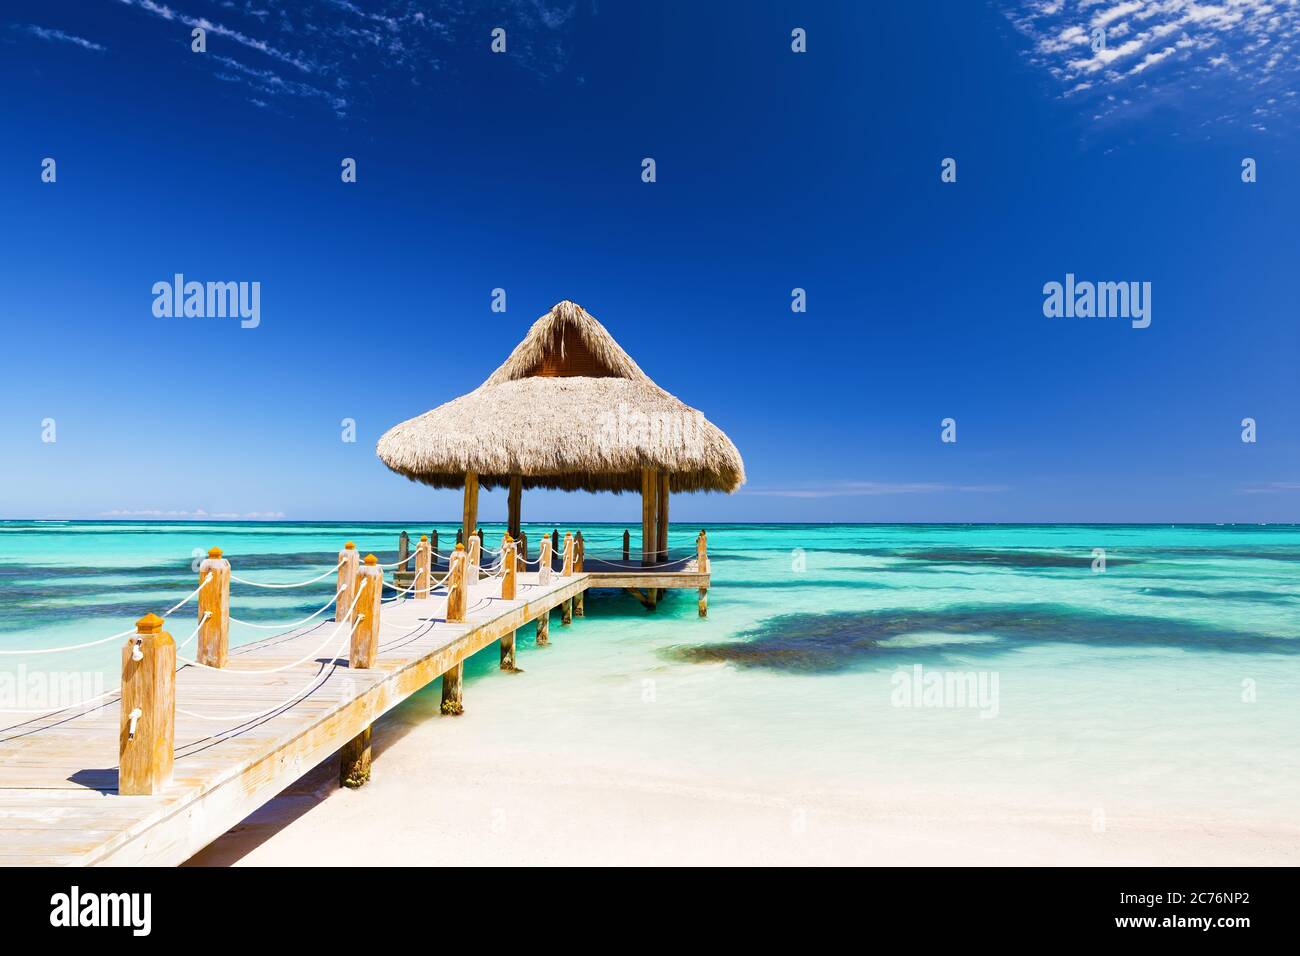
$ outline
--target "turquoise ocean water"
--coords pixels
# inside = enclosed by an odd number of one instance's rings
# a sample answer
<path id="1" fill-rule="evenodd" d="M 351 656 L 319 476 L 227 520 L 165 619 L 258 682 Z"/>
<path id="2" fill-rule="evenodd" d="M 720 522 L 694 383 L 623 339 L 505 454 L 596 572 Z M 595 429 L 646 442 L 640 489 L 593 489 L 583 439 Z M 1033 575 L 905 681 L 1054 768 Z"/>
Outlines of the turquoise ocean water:
<path id="1" fill-rule="evenodd" d="M 1244 822 L 1292 822 L 1300 799 L 1300 526 L 916 526 L 734 525 L 708 528 L 714 582 L 707 621 L 697 619 L 694 592 L 676 592 L 652 615 L 621 592 L 591 595 L 586 618 L 564 633 L 564 663 L 528 673 L 532 628 L 519 634 L 525 677 L 554 683 L 548 713 L 530 714 L 569 757 L 649 772 L 705 772 L 718 779 L 933 795 L 960 793 L 1078 808 L 1081 818 L 1101 808 L 1212 815 Z M 392 562 L 401 529 L 415 536 L 438 527 L 444 551 L 456 532 L 450 524 L 9 522 L 0 522 L 0 649 L 51 647 L 82 642 L 129 628 L 145 611 L 162 612 L 195 587 L 194 562 L 216 544 L 240 576 L 270 582 L 301 580 L 331 568 L 345 539 Z M 333 586 L 329 578 L 293 592 L 232 588 L 232 615 L 266 625 L 303 618 L 327 602 Z M 100 672 L 115 686 L 120 641 L 69 655 L 0 658 L 0 675 L 58 667 Z M 620 550 L 623 525 L 583 526 L 589 554 Z M 488 648 L 466 666 L 469 683 L 494 680 L 497 650 Z M 168 621 L 178 642 L 195 626 L 191 604 Z M 670 547 L 689 551 L 699 528 L 676 527 Z M 235 625 L 232 644 L 251 642 L 274 632 Z M 403 707 L 433 709 L 436 686 Z M 552 529 L 528 525 L 530 542 Z"/>

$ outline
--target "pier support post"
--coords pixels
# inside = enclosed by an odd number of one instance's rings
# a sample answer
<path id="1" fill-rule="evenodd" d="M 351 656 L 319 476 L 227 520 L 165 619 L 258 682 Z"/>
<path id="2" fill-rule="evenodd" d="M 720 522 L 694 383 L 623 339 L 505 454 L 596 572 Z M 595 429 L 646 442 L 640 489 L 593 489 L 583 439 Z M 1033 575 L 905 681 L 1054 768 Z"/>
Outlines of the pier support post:
<path id="1" fill-rule="evenodd" d="M 503 536 L 502 547 L 502 564 L 503 570 L 501 588 L 501 599 L 506 600 L 516 600 L 518 567 L 517 566 L 515 545 L 508 532 Z M 500 670 L 510 672 L 517 672 L 516 659 L 516 631 L 512 630 L 500 637 Z"/>
<path id="2" fill-rule="evenodd" d="M 575 555 L 574 568 L 577 573 L 585 573 L 585 544 L 582 532 L 578 531 L 575 537 Z M 579 617 L 585 617 L 585 590 L 579 592 L 574 598 L 574 616 Z"/>
<path id="3" fill-rule="evenodd" d="M 441 713 L 445 715 L 458 716 L 464 713 L 463 700 L 463 662 L 459 662 L 448 671 L 442 675 L 441 702 Z"/>
<path id="4" fill-rule="evenodd" d="M 155 614 L 147 614 L 137 622 L 137 632 L 128 638 L 122 652 L 121 707 L 119 742 L 119 795 L 155 795 L 171 782 L 174 760 L 175 683 L 176 647 L 170 634 L 162 630 L 163 620 Z"/>
<path id="5" fill-rule="evenodd" d="M 335 621 L 340 622 L 348 615 L 353 603 L 359 563 L 359 556 L 352 541 L 348 541 L 339 553 L 338 585 L 335 608 L 336 608 Z"/>
<path id="6" fill-rule="evenodd" d="M 428 599 L 431 588 L 431 547 L 427 536 L 422 535 L 416 550 L 414 590 L 413 594 L 416 599 Z"/>
<path id="7" fill-rule="evenodd" d="M 512 600 L 516 599 L 517 581 L 517 566 L 515 545 L 507 532 L 503 537 L 501 552 L 502 564 L 501 592 L 500 596 L 504 600 Z"/>
<path id="8" fill-rule="evenodd" d="M 697 570 L 701 573 L 709 573 L 709 568 L 707 550 L 707 534 L 702 529 L 697 538 Z M 707 617 L 708 604 L 707 599 L 708 588 L 702 586 L 698 591 L 698 617 L 703 618 Z"/>
<path id="9" fill-rule="evenodd" d="M 538 647 L 549 645 L 549 629 L 550 611 L 548 610 L 536 619 L 536 638 L 535 642 Z"/>
<path id="10" fill-rule="evenodd" d="M 340 786 L 352 789 L 360 788 L 371 779 L 371 744 L 372 728 L 368 726 L 362 733 L 345 744 L 340 751 L 340 763 L 339 780 Z"/>
<path id="11" fill-rule="evenodd" d="M 480 579 L 481 548 L 482 544 L 481 534 L 476 534 L 470 536 L 467 552 L 467 563 L 465 573 L 465 580 L 467 584 L 477 584 Z"/>
<path id="12" fill-rule="evenodd" d="M 399 536 L 398 551 L 398 563 L 396 571 L 404 574 L 408 570 L 410 553 L 410 540 L 408 532 L 404 530 Z"/>
<path id="13" fill-rule="evenodd" d="M 197 653 L 198 662 L 214 668 L 225 667 L 228 661 L 228 645 L 230 598 L 230 580 L 231 568 L 229 562 L 223 558 L 221 549 L 216 547 L 209 550 L 207 559 L 199 565 L 199 581 L 200 585 L 210 573 L 212 578 L 198 593 L 197 611 L 199 622 Z"/>
<path id="14" fill-rule="evenodd" d="M 569 626 L 572 622 L 572 612 L 573 598 L 565 599 L 561 604 L 561 626 Z"/>
<path id="15" fill-rule="evenodd" d="M 378 566 L 376 556 L 368 553 L 359 571 L 358 586 L 360 597 L 354 610 L 349 661 L 349 668 L 373 668 L 378 649 L 383 585 L 383 570 Z"/>
<path id="16" fill-rule="evenodd" d="M 466 607 L 466 567 L 467 557 L 463 544 L 458 543 L 449 560 L 448 593 L 446 612 L 446 622 L 451 623 L 463 623 Z"/>
<path id="17" fill-rule="evenodd" d="M 546 585 L 550 583 L 552 570 L 552 538 L 542 535 L 539 556 L 539 584 Z"/>

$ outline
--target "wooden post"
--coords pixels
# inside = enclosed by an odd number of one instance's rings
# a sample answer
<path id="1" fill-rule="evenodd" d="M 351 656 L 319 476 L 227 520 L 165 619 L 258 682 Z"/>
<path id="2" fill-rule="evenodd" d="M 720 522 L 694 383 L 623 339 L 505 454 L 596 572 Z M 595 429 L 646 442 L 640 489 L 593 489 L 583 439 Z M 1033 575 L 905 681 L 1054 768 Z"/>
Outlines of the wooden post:
<path id="1" fill-rule="evenodd" d="M 553 529 L 551 537 L 551 544 L 553 553 L 558 553 L 560 549 L 559 544 L 559 540 L 558 529 Z"/>
<path id="2" fill-rule="evenodd" d="M 549 625 L 550 611 L 548 610 L 541 614 L 536 620 L 536 638 L 535 642 L 538 647 L 549 645 Z"/>
<path id="3" fill-rule="evenodd" d="M 457 530 L 456 543 L 458 545 L 464 544 L 464 537 L 463 528 Z"/>
<path id="4" fill-rule="evenodd" d="M 527 533 L 520 532 L 517 551 L 518 570 L 522 573 L 527 571 L 528 552 Z"/>
<path id="5" fill-rule="evenodd" d="M 502 547 L 502 566 L 503 570 L 501 582 L 501 598 L 505 600 L 514 600 L 516 596 L 516 583 L 517 567 L 515 546 L 508 533 L 503 536 Z"/>
<path id="6" fill-rule="evenodd" d="M 584 564 L 585 558 L 585 544 L 582 532 L 578 531 L 575 537 L 575 572 L 584 574 L 585 568 Z M 574 596 L 574 616 L 579 617 L 585 617 L 585 589 Z"/>
<path id="7" fill-rule="evenodd" d="M 516 596 L 516 583 L 517 567 L 515 546 L 508 532 L 503 536 L 502 551 L 503 571 L 500 597 L 504 600 L 514 600 Z M 500 638 L 500 670 L 512 672 L 516 671 L 516 631 L 512 630 Z"/>
<path id="8" fill-rule="evenodd" d="M 463 544 L 458 543 L 451 559 L 448 601 L 446 618 L 449 623 L 463 622 L 466 608 L 466 576 L 468 557 Z M 443 715 L 463 715 L 463 662 L 459 662 L 442 675 L 441 700 L 440 708 Z"/>
<path id="9" fill-rule="evenodd" d="M 477 526 L 478 500 L 479 483 L 477 473 L 470 471 L 466 474 L 464 498 L 462 530 L 464 534 L 464 542 L 468 548 L 469 540 Z"/>
<path id="10" fill-rule="evenodd" d="M 358 586 L 360 597 L 354 610 L 349 667 L 366 669 L 373 668 L 378 649 L 383 586 L 383 569 L 378 566 L 376 556 L 368 553 L 359 571 Z"/>
<path id="11" fill-rule="evenodd" d="M 539 556 L 539 584 L 545 585 L 550 583 L 552 568 L 552 538 L 542 535 Z"/>
<path id="12" fill-rule="evenodd" d="M 571 577 L 574 572 L 574 539 L 571 532 L 566 532 L 564 543 L 563 562 L 561 575 L 564 577 Z"/>
<path id="13" fill-rule="evenodd" d="M 200 564 L 199 577 L 200 585 L 211 574 L 211 580 L 198 592 L 198 612 L 199 626 L 197 650 L 197 659 L 199 663 L 216 668 L 225 667 L 228 661 L 228 643 L 230 604 L 230 582 L 231 568 L 229 562 L 223 558 L 221 548 L 214 547 L 208 551 L 208 558 Z"/>
<path id="14" fill-rule="evenodd" d="M 630 532 L 626 528 L 623 534 L 623 562 L 630 562 Z"/>
<path id="15" fill-rule="evenodd" d="M 428 537 L 422 535 L 416 550 L 414 590 L 413 594 L 416 599 L 428 599 L 431 588 L 431 549 Z"/>
<path id="16" fill-rule="evenodd" d="M 363 786 L 371 777 L 371 744 L 372 728 L 368 725 L 359 735 L 345 744 L 340 751 L 340 771 L 339 778 L 340 786 L 353 789 Z"/>
<path id="17" fill-rule="evenodd" d="M 647 468 L 642 470 L 642 566 L 653 565 L 656 549 L 656 511 L 658 492 L 658 478 L 655 470 Z"/>
<path id="18" fill-rule="evenodd" d="M 458 543 L 450 558 L 449 568 L 446 619 L 447 623 L 459 623 L 464 621 L 466 605 L 466 568 L 467 558 L 463 544 Z"/>
<path id="19" fill-rule="evenodd" d="M 438 538 L 438 533 L 436 529 L 432 529 L 429 535 L 431 554 L 437 552 L 439 547 Z"/>
<path id="20" fill-rule="evenodd" d="M 128 638 L 122 652 L 121 706 L 119 742 L 119 795 L 155 795 L 171 782 L 174 762 L 174 743 L 176 647 L 171 635 L 161 630 L 164 620 L 151 613 L 137 621 L 137 633 Z"/>
<path id="21" fill-rule="evenodd" d="M 408 569 L 408 562 L 410 554 L 410 541 L 408 532 L 404 530 L 399 536 L 398 553 L 398 565 L 396 570 L 404 574 Z"/>
<path id="22" fill-rule="evenodd" d="M 458 716 L 464 714 L 463 699 L 463 662 L 459 662 L 442 675 L 441 702 L 441 713 L 445 715 Z"/>
<path id="23" fill-rule="evenodd" d="M 344 550 L 339 553 L 338 586 L 335 605 L 336 609 L 335 621 L 340 622 L 346 617 L 351 620 L 350 613 L 355 595 L 355 591 L 359 562 L 359 556 L 352 541 L 345 542 Z"/>
<path id="24" fill-rule="evenodd" d="M 508 533 L 517 538 L 520 534 L 521 516 L 522 477 L 518 475 L 512 475 L 509 480 L 508 503 Z"/>
<path id="25" fill-rule="evenodd" d="M 669 503 L 669 476 L 668 472 L 661 472 L 659 478 L 657 508 L 657 563 L 665 563 L 668 559 Z"/>
<path id="26" fill-rule="evenodd" d="M 467 554 L 467 561 L 465 575 L 466 584 L 477 584 L 480 578 L 479 573 L 481 557 L 481 546 L 482 540 L 480 535 L 475 534 L 470 537 Z"/>
<path id="27" fill-rule="evenodd" d="M 705 531 L 703 529 L 697 538 L 697 568 L 700 573 L 708 573 L 707 536 Z M 708 604 L 707 599 L 708 588 L 701 586 L 698 590 L 698 617 L 703 618 L 707 617 Z"/>

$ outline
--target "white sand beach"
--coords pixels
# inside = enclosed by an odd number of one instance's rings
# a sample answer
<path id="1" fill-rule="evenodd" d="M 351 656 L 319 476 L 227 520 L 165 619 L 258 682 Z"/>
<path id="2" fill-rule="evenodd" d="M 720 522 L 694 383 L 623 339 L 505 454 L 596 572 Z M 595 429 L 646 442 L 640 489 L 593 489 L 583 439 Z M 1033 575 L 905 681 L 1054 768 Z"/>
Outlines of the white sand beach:
<path id="1" fill-rule="evenodd" d="M 943 864 L 1042 865 L 1076 864 L 1259 865 L 1300 863 L 1300 830 L 1293 827 L 1109 811 L 1103 832 L 1096 832 L 1090 807 L 987 801 L 956 779 L 948 792 L 846 791 L 792 779 L 788 787 L 667 761 L 651 747 L 638 753 L 639 721 L 616 710 L 596 719 L 576 699 L 570 719 L 553 719 L 555 680 L 527 673 L 483 676 L 466 687 L 467 715 L 454 718 L 436 714 L 436 694 L 420 694 L 376 725 L 374 776 L 360 791 L 338 789 L 335 764 L 326 763 L 190 861 L 198 865 L 527 865 L 634 864 L 663 865 Z M 628 745 L 620 757 L 586 756 L 572 745 L 584 723 L 601 719 L 601 738 L 623 736 Z"/>

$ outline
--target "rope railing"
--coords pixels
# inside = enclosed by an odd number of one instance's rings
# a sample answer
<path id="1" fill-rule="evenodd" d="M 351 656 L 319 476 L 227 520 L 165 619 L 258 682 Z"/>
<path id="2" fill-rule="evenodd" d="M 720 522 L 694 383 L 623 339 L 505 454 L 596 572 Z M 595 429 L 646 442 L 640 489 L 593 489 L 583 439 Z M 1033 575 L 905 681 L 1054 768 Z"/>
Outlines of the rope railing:
<path id="1" fill-rule="evenodd" d="M 239 583 L 258 588 L 279 589 L 287 589 L 300 587 L 315 583 L 336 572 L 345 563 L 343 558 L 336 565 L 317 576 L 303 581 L 290 583 L 268 583 L 251 581 L 240 577 L 231 573 L 231 580 Z"/>
<path id="2" fill-rule="evenodd" d="M 177 654 L 177 660 L 186 664 L 204 669 L 225 672 L 242 676 L 253 676 L 263 674 L 280 672 L 294 668 L 318 655 L 350 618 L 369 582 L 363 578 L 345 618 L 339 621 L 334 631 L 316 648 L 303 657 L 291 663 L 272 668 L 258 669 L 234 669 L 211 666 L 192 659 L 184 658 Z M 353 624 L 352 630 L 365 615 L 361 614 Z"/>
<path id="3" fill-rule="evenodd" d="M 228 620 L 233 624 L 260 629 L 273 629 L 282 628 L 286 631 L 291 630 L 314 619 L 325 612 L 329 607 L 337 601 L 339 592 L 336 590 L 335 594 L 320 608 L 304 619 L 290 624 L 279 623 L 273 624 L 264 624 L 242 620 L 228 615 Z"/>

